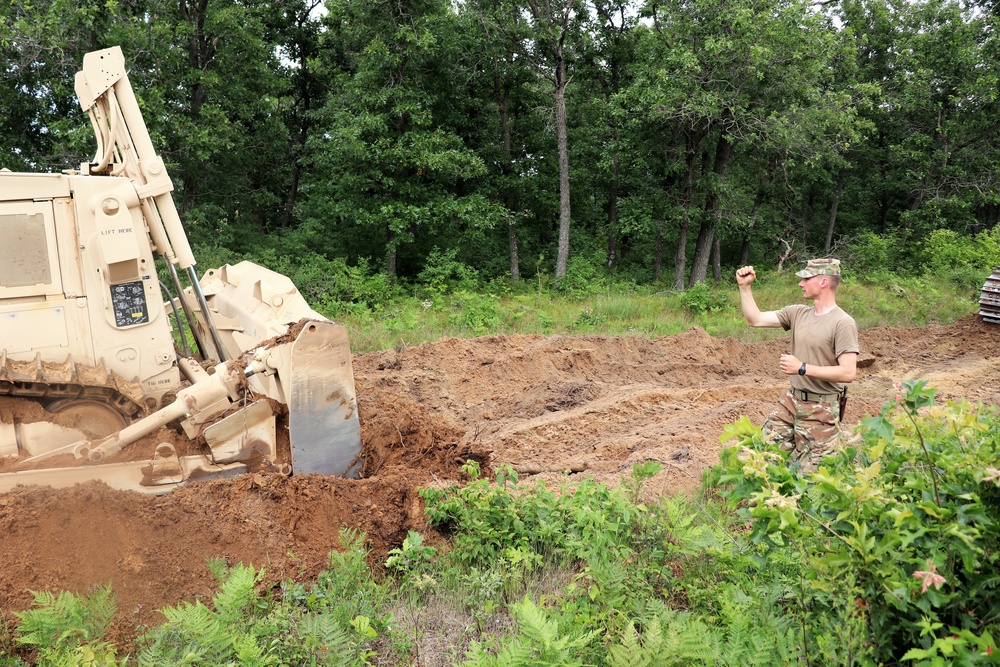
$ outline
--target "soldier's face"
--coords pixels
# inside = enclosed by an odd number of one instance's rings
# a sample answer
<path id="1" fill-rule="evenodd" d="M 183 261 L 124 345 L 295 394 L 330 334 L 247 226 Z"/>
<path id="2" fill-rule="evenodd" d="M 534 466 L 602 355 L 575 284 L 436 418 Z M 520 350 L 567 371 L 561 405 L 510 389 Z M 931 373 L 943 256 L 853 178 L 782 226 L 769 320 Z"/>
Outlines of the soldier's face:
<path id="1" fill-rule="evenodd" d="M 815 299 L 819 294 L 824 283 L 823 280 L 826 277 L 821 275 L 818 275 L 807 278 L 803 278 L 797 285 L 802 289 L 804 298 L 809 299 Z"/>

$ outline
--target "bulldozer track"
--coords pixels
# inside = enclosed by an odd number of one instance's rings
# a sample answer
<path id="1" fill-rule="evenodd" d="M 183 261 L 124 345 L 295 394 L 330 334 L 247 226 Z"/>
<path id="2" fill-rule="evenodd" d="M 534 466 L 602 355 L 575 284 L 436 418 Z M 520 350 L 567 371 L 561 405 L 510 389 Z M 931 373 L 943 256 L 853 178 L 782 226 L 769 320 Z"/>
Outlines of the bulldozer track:
<path id="1" fill-rule="evenodd" d="M 1000 324 L 1000 268 L 997 268 L 986 281 L 982 289 L 981 295 L 979 303 L 980 307 L 979 315 L 987 322 L 994 324 Z"/>
<path id="2" fill-rule="evenodd" d="M 52 400 L 69 398 L 99 401 L 114 407 L 130 420 L 142 415 L 144 409 L 139 400 L 130 396 L 130 386 L 116 374 L 108 370 L 102 361 L 97 365 L 77 364 L 69 354 L 64 362 L 56 363 L 43 361 L 39 353 L 31 360 L 12 360 L 4 350 L 0 355 L 0 395 Z"/>

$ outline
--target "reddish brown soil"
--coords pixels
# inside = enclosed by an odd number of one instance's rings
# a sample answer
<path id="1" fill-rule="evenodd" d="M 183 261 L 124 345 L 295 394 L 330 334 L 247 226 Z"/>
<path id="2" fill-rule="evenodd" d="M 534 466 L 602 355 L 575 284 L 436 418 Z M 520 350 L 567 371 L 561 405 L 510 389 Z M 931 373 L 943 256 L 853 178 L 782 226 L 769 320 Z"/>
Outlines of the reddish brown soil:
<path id="1" fill-rule="evenodd" d="M 699 485 L 703 469 L 716 463 L 722 428 L 744 414 L 760 424 L 787 381 L 779 374 L 777 358 L 788 347 L 785 339 L 749 344 L 714 338 L 695 328 L 681 335 L 649 340 L 639 338 L 504 336 L 471 340 L 449 339 L 404 350 L 357 355 L 354 364 L 366 457 L 363 480 L 256 473 L 232 479 L 200 482 L 159 497 L 114 491 L 97 482 L 62 491 L 21 487 L 0 497 L 0 610 L 10 613 L 31 606 L 31 591 L 87 591 L 110 581 L 119 603 L 118 638 L 127 640 L 135 625 L 161 622 L 157 609 L 185 600 L 210 599 L 215 589 L 206 561 L 216 556 L 266 569 L 269 580 L 313 578 L 326 565 L 343 526 L 366 532 L 376 564 L 413 529 L 427 530 L 417 488 L 463 480 L 460 465 L 471 456 L 492 467 L 508 463 L 540 479 L 593 477 L 613 485 L 636 463 L 655 458 L 665 467 L 650 483 L 651 493 L 690 492 Z M 879 328 L 862 331 L 862 359 L 871 362 L 851 387 L 847 425 L 876 412 L 892 396 L 894 382 L 922 377 L 939 389 L 939 399 L 963 397 L 994 404 L 1000 401 L 1000 329 L 969 317 L 951 325 L 908 330 Z"/>

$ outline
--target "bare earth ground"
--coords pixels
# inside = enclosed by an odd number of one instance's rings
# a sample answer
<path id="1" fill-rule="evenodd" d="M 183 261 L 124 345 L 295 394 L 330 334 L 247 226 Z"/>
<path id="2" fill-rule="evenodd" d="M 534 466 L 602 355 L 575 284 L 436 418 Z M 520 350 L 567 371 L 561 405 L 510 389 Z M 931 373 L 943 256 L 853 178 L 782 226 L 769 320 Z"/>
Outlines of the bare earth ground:
<path id="1" fill-rule="evenodd" d="M 120 608 L 112 639 L 128 643 L 136 625 L 162 623 L 158 609 L 184 601 L 209 600 L 216 589 L 205 561 L 216 556 L 265 568 L 270 581 L 314 578 L 327 564 L 342 527 L 356 527 L 367 534 L 376 564 L 413 529 L 427 530 L 417 488 L 463 480 L 460 465 L 471 456 L 490 467 L 511 463 L 524 474 L 551 480 L 588 476 L 613 485 L 636 463 L 652 459 L 664 462 L 664 470 L 650 482 L 653 493 L 691 492 L 699 486 L 702 470 L 717 463 L 722 428 L 743 415 L 760 424 L 787 383 L 778 371 L 777 358 L 789 345 L 785 339 L 749 344 L 709 336 L 697 329 L 666 338 L 497 336 L 471 340 L 447 339 L 413 348 L 354 356 L 354 365 L 366 456 L 364 479 L 353 481 L 312 475 L 287 478 L 265 473 L 198 483 L 157 498 L 113 490 L 95 482 L 64 491 L 21 487 L 0 497 L 0 609 L 7 614 L 32 606 L 31 590 L 85 592 L 111 582 Z M 1000 399 L 1000 328 L 969 317 L 952 325 L 910 329 L 877 328 L 861 331 L 862 359 L 871 362 L 851 387 L 846 423 L 849 428 L 893 396 L 892 383 L 921 377 L 939 389 L 939 401 L 960 397 L 996 404 Z"/>

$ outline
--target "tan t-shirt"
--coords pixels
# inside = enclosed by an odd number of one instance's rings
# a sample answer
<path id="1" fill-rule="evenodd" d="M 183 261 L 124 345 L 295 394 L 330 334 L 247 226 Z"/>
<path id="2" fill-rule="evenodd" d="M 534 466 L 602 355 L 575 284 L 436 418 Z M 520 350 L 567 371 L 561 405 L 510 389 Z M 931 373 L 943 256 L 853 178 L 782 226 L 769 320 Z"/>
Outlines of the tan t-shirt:
<path id="1" fill-rule="evenodd" d="M 807 364 L 821 366 L 837 366 L 839 355 L 851 352 L 860 353 L 858 331 L 855 321 L 838 306 L 821 316 L 816 314 L 814 308 L 803 304 L 788 305 L 775 313 L 783 328 L 791 331 L 791 354 Z M 791 376 L 791 384 L 793 388 L 821 394 L 839 393 L 845 385 L 796 374 Z"/>

